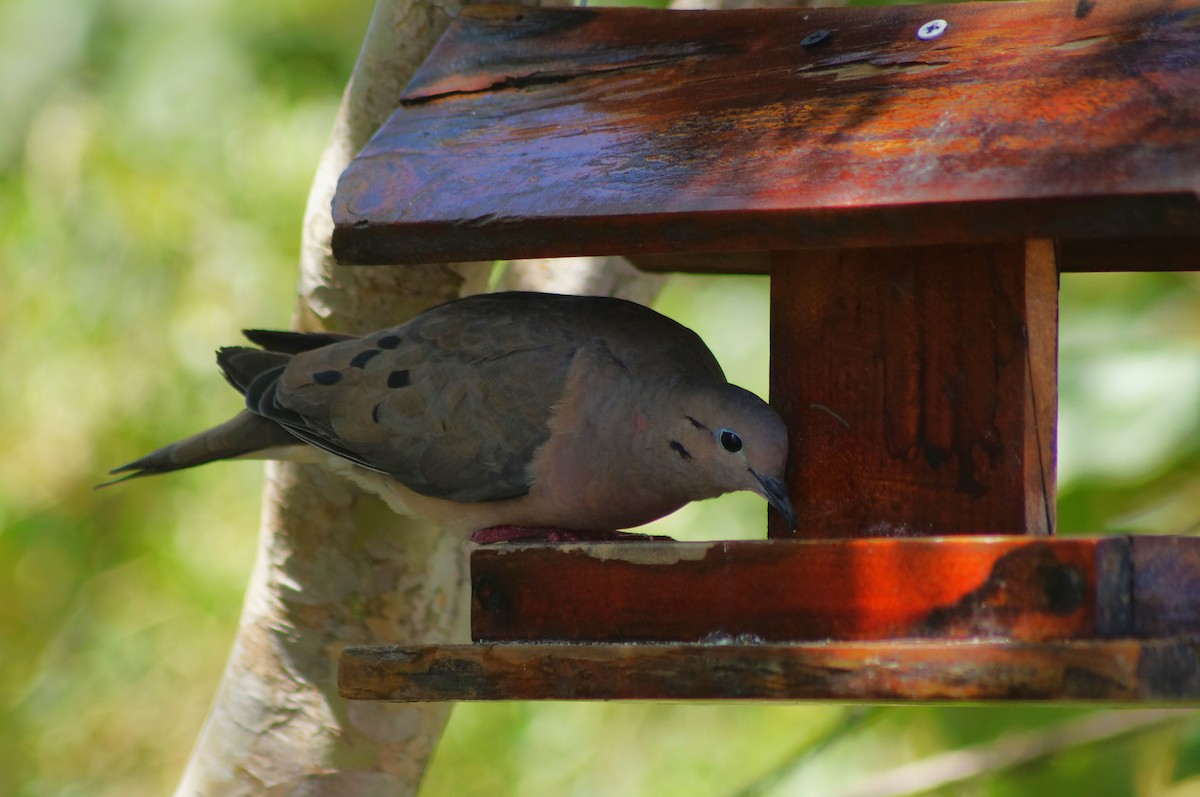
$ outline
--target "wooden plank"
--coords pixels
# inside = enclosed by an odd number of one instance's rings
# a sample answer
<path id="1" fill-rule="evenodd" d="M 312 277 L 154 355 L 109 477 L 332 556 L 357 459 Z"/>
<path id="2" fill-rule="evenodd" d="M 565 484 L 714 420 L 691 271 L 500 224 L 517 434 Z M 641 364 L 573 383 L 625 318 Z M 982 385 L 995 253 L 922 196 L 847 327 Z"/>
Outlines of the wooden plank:
<path id="1" fill-rule="evenodd" d="M 1057 304 L 1057 275 L 1049 242 L 776 253 L 771 282 L 771 397 L 792 434 L 788 484 L 803 535 L 834 538 L 868 536 L 921 536 L 970 533 L 1048 534 L 1054 526 Z M 771 536 L 790 536 L 790 532 L 771 520 Z M 792 257 L 805 261 L 803 269 L 792 267 Z"/>
<path id="2" fill-rule="evenodd" d="M 1129 607 L 1128 543 L 1125 538 L 1032 539 L 1009 537 L 814 541 L 661 542 L 484 546 L 472 552 L 472 636 L 476 641 L 601 642 L 773 642 L 912 638 L 1029 640 L 1129 636 L 1133 630 Z M 1200 621 L 1190 627 L 1200 634 Z"/>
<path id="3" fill-rule="evenodd" d="M 1058 240 L 1194 238 L 1200 226 L 1200 146 L 1200 1 L 1049 2 L 687 12 L 638 9 L 543 9 L 484 7 L 465 9 L 410 86 L 402 105 L 344 173 L 334 201 L 334 251 L 340 262 L 366 264 L 597 254 L 736 251 L 954 243 L 1041 238 Z M 933 17 L 950 23 L 941 37 L 921 41 L 915 31 Z M 832 34 L 820 45 L 804 46 L 805 37 L 823 28 Z"/>
<path id="4" fill-rule="evenodd" d="M 451 700 L 733 700 L 930 702 L 981 701 L 1144 703 L 1170 702 L 1173 706 L 1200 706 L 1200 659 L 1196 639 L 1181 639 L 1042 642 L 874 642 L 791 645 L 472 645 L 352 647 L 342 651 L 338 678 L 340 694 L 347 699 L 416 702 Z"/>

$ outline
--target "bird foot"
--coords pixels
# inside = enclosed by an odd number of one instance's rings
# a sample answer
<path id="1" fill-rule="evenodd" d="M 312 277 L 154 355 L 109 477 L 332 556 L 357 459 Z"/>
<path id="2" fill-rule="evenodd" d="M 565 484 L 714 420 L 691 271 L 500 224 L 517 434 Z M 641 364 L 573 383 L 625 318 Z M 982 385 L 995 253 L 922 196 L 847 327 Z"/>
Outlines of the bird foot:
<path id="1" fill-rule="evenodd" d="M 471 535 L 471 541 L 480 544 L 533 541 L 563 542 L 654 541 L 675 541 L 670 536 L 651 535 L 613 530 L 572 530 L 554 527 L 535 527 L 512 525 L 503 525 L 478 530 Z"/>

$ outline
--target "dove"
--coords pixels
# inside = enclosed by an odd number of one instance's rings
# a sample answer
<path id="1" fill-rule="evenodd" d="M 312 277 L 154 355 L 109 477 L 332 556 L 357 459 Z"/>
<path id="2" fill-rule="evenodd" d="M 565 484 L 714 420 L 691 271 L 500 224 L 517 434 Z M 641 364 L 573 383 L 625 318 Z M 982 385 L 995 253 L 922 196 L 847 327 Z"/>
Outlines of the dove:
<path id="1" fill-rule="evenodd" d="M 788 432 L 778 413 L 753 393 L 729 383 L 713 354 L 694 331 L 642 305 L 616 298 L 516 292 L 474 295 L 437 306 L 400 325 L 364 336 L 248 330 L 243 333 L 258 348 L 237 346 L 218 349 L 217 361 L 227 380 L 245 397 L 245 409 L 226 423 L 167 446 L 111 471 L 122 481 L 235 457 L 312 460 L 314 454 L 332 455 L 361 484 L 382 496 L 392 508 L 484 542 L 534 537 L 553 529 L 550 539 L 595 539 L 587 533 L 636 527 L 673 512 L 685 504 L 735 491 L 751 491 L 765 498 L 794 529 L 795 515 L 783 481 L 788 451 Z"/>

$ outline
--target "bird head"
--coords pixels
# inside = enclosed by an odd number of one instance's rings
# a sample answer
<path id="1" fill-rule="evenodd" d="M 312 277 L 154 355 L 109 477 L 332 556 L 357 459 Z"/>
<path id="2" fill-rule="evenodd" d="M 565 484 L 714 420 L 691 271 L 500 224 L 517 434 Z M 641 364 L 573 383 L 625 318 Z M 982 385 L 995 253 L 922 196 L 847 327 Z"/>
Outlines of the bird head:
<path id="1" fill-rule="evenodd" d="M 704 484 L 710 495 L 742 490 L 754 492 L 765 498 L 782 516 L 790 529 L 796 529 L 796 517 L 784 480 L 788 451 L 788 432 L 778 413 L 756 395 L 734 385 L 725 384 L 715 387 L 708 386 L 693 393 L 685 404 L 683 417 L 674 424 L 679 438 L 670 440 L 670 446 L 681 461 L 681 466 Z"/>

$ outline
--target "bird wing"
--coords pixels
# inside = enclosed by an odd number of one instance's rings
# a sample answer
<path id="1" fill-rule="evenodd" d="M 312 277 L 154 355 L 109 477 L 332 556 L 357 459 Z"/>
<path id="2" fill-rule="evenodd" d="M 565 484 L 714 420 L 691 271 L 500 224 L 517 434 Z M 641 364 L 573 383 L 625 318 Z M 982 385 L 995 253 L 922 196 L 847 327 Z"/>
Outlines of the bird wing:
<path id="1" fill-rule="evenodd" d="M 642 306 L 620 300 L 517 293 L 471 297 L 437 307 L 400 326 L 295 354 L 283 368 L 270 368 L 247 384 L 246 395 L 249 408 L 283 425 L 303 440 L 364 466 L 388 474 L 419 494 L 465 502 L 496 500 L 524 495 L 532 485 L 531 465 L 535 454 L 551 435 L 550 420 L 563 393 L 571 365 L 582 350 L 600 350 L 635 376 L 680 371 L 724 378 L 710 352 L 693 332 Z"/>
<path id="2" fill-rule="evenodd" d="M 275 381 L 269 402 L 259 401 L 259 412 L 279 421 L 308 442 L 389 475 L 420 494 L 466 502 L 504 499 L 526 494 L 531 486 L 529 466 L 536 451 L 549 437 L 549 422 L 579 340 L 535 319 L 496 308 L 468 306 L 455 312 L 431 311 L 402 326 L 296 355 Z"/>

